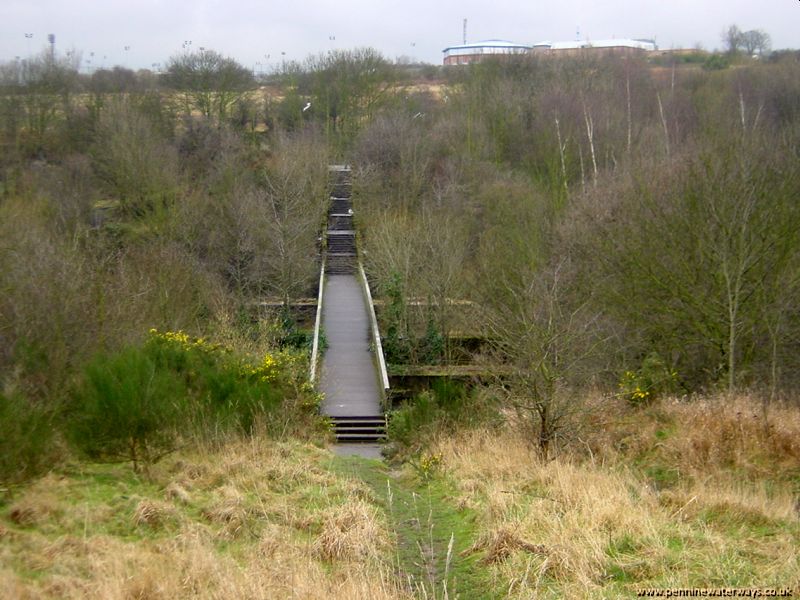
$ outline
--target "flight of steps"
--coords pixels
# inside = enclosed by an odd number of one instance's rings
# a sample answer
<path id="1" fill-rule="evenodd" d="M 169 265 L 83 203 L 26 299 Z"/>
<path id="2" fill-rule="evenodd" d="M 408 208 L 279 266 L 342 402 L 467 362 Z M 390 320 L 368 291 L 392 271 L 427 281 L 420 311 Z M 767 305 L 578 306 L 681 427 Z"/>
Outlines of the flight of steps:
<path id="1" fill-rule="evenodd" d="M 383 414 L 373 416 L 357 416 L 339 417 L 333 416 L 329 417 L 332 423 L 337 443 L 379 443 L 385 441 L 386 437 L 386 418 Z"/>
<path id="2" fill-rule="evenodd" d="M 331 167 L 330 173 L 332 184 L 326 236 L 326 274 L 337 275 L 354 275 L 358 264 L 351 198 L 351 173 L 349 168 L 345 166 Z M 329 416 L 335 435 L 337 443 L 354 443 L 373 444 L 386 442 L 386 417 L 383 413 L 375 415 L 341 416 Z M 340 377 L 346 377 L 348 373 L 340 373 Z"/>
<path id="3" fill-rule="evenodd" d="M 333 180 L 331 199 L 328 217 L 327 244 L 326 253 L 326 274 L 351 274 L 355 273 L 357 258 L 355 236 L 352 213 L 351 191 L 352 187 L 349 168 L 342 168 L 331 173 Z"/>

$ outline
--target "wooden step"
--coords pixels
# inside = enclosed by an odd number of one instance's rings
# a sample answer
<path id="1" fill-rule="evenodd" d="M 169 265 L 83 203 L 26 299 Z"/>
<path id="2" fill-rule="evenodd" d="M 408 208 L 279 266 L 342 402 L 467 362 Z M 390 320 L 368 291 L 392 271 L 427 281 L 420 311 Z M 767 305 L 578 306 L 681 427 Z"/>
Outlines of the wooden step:
<path id="1" fill-rule="evenodd" d="M 340 253 L 334 253 L 328 252 L 326 260 L 326 266 L 325 270 L 327 274 L 351 274 L 355 273 L 356 261 L 356 255 L 354 252 Z"/>
<path id="2" fill-rule="evenodd" d="M 330 416 L 337 442 L 377 443 L 386 440 L 386 420 L 385 416 L 379 415 L 368 415 L 364 416 Z"/>
<path id="3" fill-rule="evenodd" d="M 345 231 L 353 229 L 353 222 L 352 215 L 334 213 L 329 215 L 328 224 L 329 231 Z"/>
<path id="4" fill-rule="evenodd" d="M 335 182 L 332 187 L 331 195 L 340 198 L 349 198 L 351 195 L 351 190 L 352 188 L 350 182 Z"/>
<path id="5" fill-rule="evenodd" d="M 349 198 L 332 198 L 329 210 L 329 214 L 341 214 L 350 215 L 350 211 L 352 210 L 352 204 Z"/>

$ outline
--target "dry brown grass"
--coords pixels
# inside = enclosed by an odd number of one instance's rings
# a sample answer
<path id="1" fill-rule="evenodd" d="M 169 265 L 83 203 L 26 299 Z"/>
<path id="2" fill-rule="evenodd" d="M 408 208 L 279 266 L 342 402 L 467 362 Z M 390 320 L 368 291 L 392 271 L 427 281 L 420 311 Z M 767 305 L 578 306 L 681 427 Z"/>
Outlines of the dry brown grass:
<path id="1" fill-rule="evenodd" d="M 15 590 L 15 597 L 48 598 L 120 598 L 163 599 L 186 598 L 264 598 L 290 597 L 305 598 L 398 598 L 381 570 L 349 565 L 347 569 L 338 568 L 328 569 L 300 549 L 287 545 L 268 560 L 256 552 L 249 560 L 238 561 L 220 552 L 208 536 L 187 532 L 171 541 L 131 544 L 109 538 L 93 538 L 83 554 L 82 568 L 61 562 L 55 572 L 39 582 L 33 583 L 7 571 L 0 574 L 5 590 Z"/>
<path id="2" fill-rule="evenodd" d="M 44 477 L 28 489 L 26 493 L 13 502 L 8 512 L 8 517 L 13 523 L 23 526 L 36 526 L 47 528 L 58 522 L 63 516 L 63 508 L 59 501 L 59 491 L 64 490 L 64 480 L 51 474 Z"/>
<path id="3" fill-rule="evenodd" d="M 213 491 L 213 500 L 202 512 L 203 516 L 211 523 L 220 527 L 219 535 L 228 538 L 234 538 L 243 533 L 249 522 L 248 507 L 243 494 L 235 487 L 230 485 L 224 485 Z"/>
<path id="4" fill-rule="evenodd" d="M 321 534 L 317 537 L 314 548 L 317 555 L 327 560 L 344 560 L 360 562 L 377 560 L 389 547 L 389 543 L 386 523 L 380 518 L 376 508 L 362 501 L 355 501 L 345 505 L 329 509 L 324 517 Z"/>
<path id="5" fill-rule="evenodd" d="M 158 500 L 148 499 L 142 499 L 137 504 L 134 510 L 133 521 L 136 526 L 143 526 L 158 529 L 177 518 L 177 512 L 172 505 Z"/>
<path id="6" fill-rule="evenodd" d="M 766 428 L 754 400 L 743 396 L 728 404 L 721 398 L 690 403 L 671 401 L 636 411 L 610 401 L 591 414 L 595 426 L 584 431 L 573 450 L 547 462 L 538 457 L 532 444 L 515 429 L 459 432 L 434 441 L 429 453 L 442 456 L 436 475 L 453 483 L 452 507 L 477 512 L 478 531 L 462 555 L 477 557 L 475 569 L 488 569 L 500 595 L 516 598 L 603 598 L 629 595 L 634 587 L 711 587 L 800 586 L 800 519 L 791 486 L 797 479 L 798 413 L 789 406 L 773 407 Z M 143 480 L 123 466 L 79 466 L 63 476 L 49 475 L 23 488 L 0 513 L 0 590 L 18 598 L 401 598 L 405 594 L 393 579 L 396 550 L 392 526 L 367 483 L 331 471 L 329 452 L 299 443 L 278 443 L 258 438 L 165 459 Z M 656 475 L 665 469 L 679 473 L 675 479 L 659 480 Z"/>
<path id="7" fill-rule="evenodd" d="M 674 402 L 664 409 L 675 419 L 677 430 L 683 434 L 674 436 L 667 446 L 673 458 L 684 457 L 691 467 L 700 471 L 707 470 L 709 464 L 718 467 L 734 466 L 759 475 L 771 475 L 778 471 L 800 466 L 800 410 L 796 407 L 780 404 L 770 408 L 765 421 L 757 399 L 746 396 L 740 396 L 730 400 L 720 397 L 692 403 Z"/>
<path id="8" fill-rule="evenodd" d="M 137 479 L 126 466 L 83 466 L 80 478 L 48 476 L 22 490 L 11 506 L 0 514 L 0 589 L 15 598 L 173 599 L 178 598 L 404 598 L 391 577 L 391 539 L 366 485 L 336 476 L 325 467 L 330 458 L 328 451 L 296 443 L 276 443 L 257 438 L 167 460 L 153 468 L 149 479 Z"/>
<path id="9" fill-rule="evenodd" d="M 775 408 L 769 420 L 772 440 L 758 439 L 763 427 L 752 414 L 752 402 L 740 398 L 729 415 L 716 400 L 691 405 L 672 402 L 639 415 L 638 426 L 606 411 L 607 430 L 579 447 L 581 452 L 548 461 L 540 460 L 529 441 L 511 429 L 502 433 L 474 431 L 439 440 L 430 451 L 441 454 L 444 473 L 455 482 L 461 495 L 454 502 L 479 511 L 482 535 L 471 550 L 485 552 L 483 559 L 501 579 L 510 582 L 509 597 L 608 597 L 631 592 L 633 586 L 680 587 L 724 585 L 755 586 L 800 586 L 800 560 L 795 550 L 800 541 L 800 520 L 790 486 L 777 479 L 757 479 L 770 460 L 787 474 L 796 455 L 800 420 L 797 409 Z M 672 483 L 668 489 L 659 489 L 640 469 L 631 467 L 631 457 L 649 456 L 648 442 L 662 444 L 656 451 L 660 461 L 692 475 Z M 599 438 L 626 442 L 612 449 L 596 447 Z M 670 423 L 671 433 L 665 438 L 654 433 Z"/>
<path id="10" fill-rule="evenodd" d="M 485 532 L 490 536 L 501 530 L 510 530 L 532 543 L 547 547 L 549 551 L 537 567 L 542 574 L 546 573 L 563 584 L 569 584 L 571 592 L 583 595 L 599 585 L 602 578 L 606 547 L 610 534 L 651 537 L 656 527 L 652 521 L 652 512 L 658 510 L 658 503 L 643 484 L 638 486 L 638 498 L 629 492 L 626 476 L 610 472 L 601 472 L 565 461 L 539 461 L 527 441 L 508 433 L 500 437 L 483 433 L 474 433 L 465 437 L 444 441 L 437 447 L 450 474 L 459 480 L 462 474 L 466 475 L 463 490 L 473 504 L 483 506 Z M 515 561 L 497 566 L 504 576 L 512 575 L 505 572 L 509 564 L 516 565 Z"/>
<path id="11" fill-rule="evenodd" d="M 775 403 L 769 407 L 765 418 L 761 401 L 753 395 L 739 395 L 733 398 L 721 396 L 691 400 L 666 399 L 651 407 L 631 411 L 623 402 L 603 401 L 601 420 L 605 426 L 594 428 L 589 436 L 589 443 L 597 456 L 606 460 L 617 461 L 627 456 L 655 455 L 686 476 L 708 477 L 709 472 L 732 470 L 753 480 L 793 475 L 800 467 L 800 406 L 784 403 Z"/>
<path id="12" fill-rule="evenodd" d="M 164 490 L 165 497 L 170 500 L 184 504 L 189 504 L 191 499 L 190 495 L 178 482 L 171 482 Z"/>
<path id="13" fill-rule="evenodd" d="M 533 544 L 522 539 L 512 532 L 506 529 L 501 529 L 494 531 L 486 532 L 469 548 L 461 554 L 467 556 L 479 551 L 485 551 L 485 556 L 480 560 L 484 564 L 491 564 L 506 560 L 513 552 L 521 550 L 536 555 L 548 556 L 550 552 L 546 546 L 539 544 Z"/>

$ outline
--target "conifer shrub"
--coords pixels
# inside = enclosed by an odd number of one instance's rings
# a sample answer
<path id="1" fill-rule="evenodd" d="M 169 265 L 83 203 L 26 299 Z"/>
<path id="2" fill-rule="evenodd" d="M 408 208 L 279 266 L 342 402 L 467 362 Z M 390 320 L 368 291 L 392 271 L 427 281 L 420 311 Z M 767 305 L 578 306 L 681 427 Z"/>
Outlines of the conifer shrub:
<path id="1" fill-rule="evenodd" d="M 54 451 L 54 439 L 50 413 L 38 406 L 32 404 L 21 395 L 16 393 L 6 394 L 0 393 L 0 486 L 21 481 L 36 474 L 43 472 L 52 462 Z"/>
<path id="2" fill-rule="evenodd" d="M 154 461 L 175 448 L 177 443 L 175 430 L 184 412 L 187 388 L 176 371 L 158 365 L 146 348 L 131 347 L 110 355 L 99 355 L 84 368 L 82 380 L 73 392 L 70 414 L 70 436 L 75 445 L 90 458 L 98 460 L 130 460 L 135 470 Z"/>
<path id="3" fill-rule="evenodd" d="M 182 332 L 171 332 L 161 333 L 152 329 L 146 348 L 160 368 L 171 371 L 178 375 L 186 388 L 188 419 L 193 423 L 195 432 L 204 435 L 210 432 L 236 430 L 245 433 L 251 433 L 259 414 L 265 415 L 278 409 L 287 390 L 288 367 L 291 360 L 289 353 L 267 354 L 258 361 L 250 357 L 237 355 L 230 347 L 210 342 L 203 338 L 193 338 Z"/>
<path id="4" fill-rule="evenodd" d="M 388 436 L 390 440 L 400 447 L 409 447 L 414 445 L 421 431 L 428 431 L 431 424 L 444 417 L 437 404 L 435 396 L 428 391 L 417 395 L 410 401 L 391 413 L 388 423 Z"/>
<path id="5" fill-rule="evenodd" d="M 237 354 L 229 347 L 190 336 L 183 332 L 162 332 L 152 329 L 143 346 L 126 348 L 114 354 L 98 356 L 85 367 L 80 383 L 73 390 L 69 413 L 70 436 L 75 445 L 89 457 L 99 460 L 130 460 L 137 470 L 176 448 L 184 440 L 193 437 L 210 440 L 223 433 L 251 434 L 257 424 L 264 424 L 267 432 L 271 431 L 270 423 L 284 421 L 284 399 L 307 395 L 311 400 L 293 404 L 300 409 L 310 409 L 318 399 L 307 389 L 295 381 L 301 369 L 302 356 L 286 352 L 266 355 L 259 360 Z"/>

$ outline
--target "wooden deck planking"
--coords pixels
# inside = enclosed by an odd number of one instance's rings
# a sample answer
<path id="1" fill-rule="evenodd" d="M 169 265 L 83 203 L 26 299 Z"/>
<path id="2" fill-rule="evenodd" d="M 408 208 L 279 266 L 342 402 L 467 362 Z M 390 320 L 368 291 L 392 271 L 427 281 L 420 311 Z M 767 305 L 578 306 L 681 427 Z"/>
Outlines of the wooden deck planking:
<path id="1" fill-rule="evenodd" d="M 329 275 L 326 279 L 322 321 L 327 347 L 324 354 L 319 387 L 325 396 L 322 406 L 322 413 L 333 416 L 379 415 L 383 413 L 376 369 L 370 346 L 370 325 L 367 306 L 361 285 L 356 275 Z"/>

